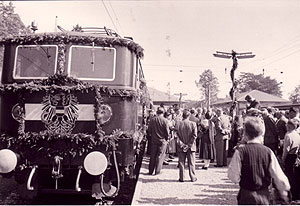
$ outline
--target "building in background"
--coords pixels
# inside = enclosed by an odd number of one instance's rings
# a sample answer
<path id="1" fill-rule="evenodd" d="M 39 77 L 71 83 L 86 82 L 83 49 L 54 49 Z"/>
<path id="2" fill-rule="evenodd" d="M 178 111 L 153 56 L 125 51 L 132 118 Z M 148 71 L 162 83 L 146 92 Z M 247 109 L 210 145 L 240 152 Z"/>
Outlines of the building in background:
<path id="1" fill-rule="evenodd" d="M 277 107 L 280 105 L 288 105 L 292 103 L 288 100 L 284 99 L 277 96 L 273 95 L 257 90 L 252 90 L 252 91 L 240 93 L 237 94 L 237 110 L 238 112 L 243 110 L 246 109 L 246 103 L 245 96 L 250 95 L 258 101 L 260 102 L 261 107 L 268 107 L 270 106 Z M 225 109 L 229 109 L 232 103 L 232 101 L 229 96 L 228 98 L 221 99 L 211 104 L 212 107 L 220 107 Z"/>
<path id="2" fill-rule="evenodd" d="M 177 104 L 179 105 L 181 103 L 183 108 L 186 101 L 184 101 L 184 100 L 180 102 L 179 100 L 179 96 L 171 95 L 166 92 L 161 91 L 153 88 L 148 87 L 148 89 L 151 101 L 152 101 L 155 109 L 159 106 L 162 105 L 166 106 L 167 107 Z"/>

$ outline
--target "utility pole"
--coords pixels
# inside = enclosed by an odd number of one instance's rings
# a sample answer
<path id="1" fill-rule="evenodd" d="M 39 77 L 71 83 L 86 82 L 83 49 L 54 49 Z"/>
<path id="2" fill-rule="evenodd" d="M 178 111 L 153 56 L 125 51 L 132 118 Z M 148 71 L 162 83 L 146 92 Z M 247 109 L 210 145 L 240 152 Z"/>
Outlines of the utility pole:
<path id="1" fill-rule="evenodd" d="M 233 50 L 232 51 L 231 53 L 215 51 L 217 52 L 214 54 L 212 54 L 216 57 L 221 58 L 225 58 L 229 59 L 232 58 L 233 60 L 233 65 L 231 70 L 230 73 L 232 83 L 232 87 L 229 93 L 232 100 L 232 105 L 230 109 L 231 114 L 232 112 L 232 117 L 234 118 L 236 110 L 237 101 L 236 100 L 236 93 L 237 83 L 235 79 L 235 70 L 236 70 L 238 66 L 238 62 L 237 59 L 243 59 L 256 57 L 250 52 L 238 53 Z"/>
<path id="2" fill-rule="evenodd" d="M 211 98 L 210 95 L 211 97 L 210 93 L 211 95 L 210 88 L 210 84 L 208 84 L 208 96 L 207 107 L 207 111 L 209 111 L 210 107 L 210 100 Z"/>
<path id="3" fill-rule="evenodd" d="M 170 82 L 168 82 L 167 85 L 168 91 L 167 89 L 168 97 L 169 102 L 171 98 L 170 84 Z"/>
<path id="4" fill-rule="evenodd" d="M 181 108 L 182 102 L 182 97 L 188 95 L 185 93 L 180 93 L 182 92 L 178 93 L 173 94 L 179 96 L 179 104 Z"/>
<path id="5" fill-rule="evenodd" d="M 57 22 L 58 20 L 58 16 L 56 16 L 55 19 L 55 23 L 54 32 L 57 32 L 57 28 L 58 22 Z"/>

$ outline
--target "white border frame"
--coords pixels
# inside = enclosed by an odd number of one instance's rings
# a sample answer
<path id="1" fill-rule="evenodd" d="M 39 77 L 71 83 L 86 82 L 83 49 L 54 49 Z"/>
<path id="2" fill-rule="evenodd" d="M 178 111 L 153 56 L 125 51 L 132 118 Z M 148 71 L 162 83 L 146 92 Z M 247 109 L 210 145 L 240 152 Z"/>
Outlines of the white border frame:
<path id="1" fill-rule="evenodd" d="M 68 76 L 71 76 L 71 68 L 72 52 L 72 48 L 78 47 L 85 48 L 95 48 L 112 50 L 114 51 L 113 66 L 113 74 L 112 78 L 84 78 L 76 77 L 77 79 L 82 80 L 86 80 L 103 81 L 111 81 L 115 80 L 116 66 L 116 48 L 109 47 L 89 46 L 76 45 L 72 45 L 69 50 L 68 68 L 67 73 Z"/>
<path id="2" fill-rule="evenodd" d="M 23 47 L 35 47 L 39 46 L 43 47 L 41 46 L 55 47 L 56 49 L 55 61 L 54 68 L 54 74 L 56 74 L 57 65 L 58 53 L 58 46 L 56 45 L 19 45 L 16 47 L 15 54 L 14 64 L 13 71 L 13 79 L 45 79 L 49 78 L 47 76 L 45 77 L 17 77 L 16 74 L 17 70 L 16 72 L 17 59 L 18 53 L 18 48 Z"/>

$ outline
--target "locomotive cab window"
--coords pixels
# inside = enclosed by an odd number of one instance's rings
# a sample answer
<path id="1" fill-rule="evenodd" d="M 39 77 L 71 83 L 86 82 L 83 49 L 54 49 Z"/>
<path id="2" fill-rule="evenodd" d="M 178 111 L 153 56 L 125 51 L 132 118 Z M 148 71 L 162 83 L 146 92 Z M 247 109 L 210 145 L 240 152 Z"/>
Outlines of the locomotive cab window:
<path id="1" fill-rule="evenodd" d="M 53 45 L 23 45 L 21 46 L 17 46 L 16 51 L 14 68 L 13 77 L 16 79 L 37 79 L 46 78 L 54 74 L 56 70 L 57 50 L 57 46 Z"/>
<path id="2" fill-rule="evenodd" d="M 84 46 L 71 46 L 70 51 L 69 62 L 68 75 L 83 80 L 94 80 L 109 81 L 113 81 L 115 78 L 116 53 L 116 48 L 101 47 Z"/>

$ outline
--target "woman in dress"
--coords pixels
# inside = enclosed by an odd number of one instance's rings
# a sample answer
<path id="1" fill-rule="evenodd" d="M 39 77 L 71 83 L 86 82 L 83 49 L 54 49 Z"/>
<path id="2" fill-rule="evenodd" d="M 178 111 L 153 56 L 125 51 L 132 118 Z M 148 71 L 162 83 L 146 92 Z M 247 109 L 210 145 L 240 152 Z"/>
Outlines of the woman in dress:
<path id="1" fill-rule="evenodd" d="M 209 110 L 205 115 L 205 119 L 201 121 L 200 125 L 202 130 L 201 133 L 202 133 L 201 137 L 201 141 L 202 147 L 200 151 L 200 159 L 204 159 L 204 164 L 202 168 L 203 169 L 207 170 L 209 166 L 211 158 L 212 159 L 214 159 L 214 138 L 216 133 L 215 126 L 212 120 L 212 114 Z"/>

